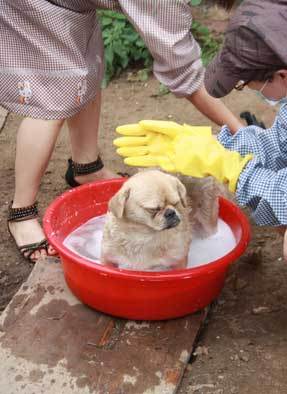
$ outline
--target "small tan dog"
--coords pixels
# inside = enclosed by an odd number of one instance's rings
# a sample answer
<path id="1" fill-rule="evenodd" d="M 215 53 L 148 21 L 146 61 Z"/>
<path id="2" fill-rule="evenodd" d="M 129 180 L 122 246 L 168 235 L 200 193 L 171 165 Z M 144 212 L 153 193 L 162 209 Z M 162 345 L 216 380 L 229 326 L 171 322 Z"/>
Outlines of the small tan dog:
<path id="1" fill-rule="evenodd" d="M 215 196 L 213 186 L 209 187 L 202 193 L 203 187 L 193 188 L 191 193 L 194 197 L 188 203 L 186 188 L 178 178 L 156 170 L 147 170 L 139 173 L 128 179 L 110 201 L 103 235 L 101 259 L 103 263 L 118 266 L 129 269 L 144 270 L 165 270 L 186 267 L 188 253 L 192 235 L 192 227 L 203 234 L 211 233 L 217 225 L 217 196 Z M 205 205 L 204 193 L 209 196 L 208 201 L 209 210 Z M 205 211 L 204 216 L 199 212 Z"/>

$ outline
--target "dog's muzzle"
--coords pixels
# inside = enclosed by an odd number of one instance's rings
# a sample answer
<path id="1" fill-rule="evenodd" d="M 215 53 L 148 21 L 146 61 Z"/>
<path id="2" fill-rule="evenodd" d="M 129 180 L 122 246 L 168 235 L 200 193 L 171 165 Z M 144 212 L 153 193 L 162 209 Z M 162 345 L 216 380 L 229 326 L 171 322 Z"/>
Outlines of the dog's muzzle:
<path id="1" fill-rule="evenodd" d="M 164 215 L 165 221 L 166 219 L 166 224 L 165 229 L 169 229 L 175 227 L 180 223 L 180 219 L 175 210 L 171 209 L 168 208 L 165 212 Z"/>

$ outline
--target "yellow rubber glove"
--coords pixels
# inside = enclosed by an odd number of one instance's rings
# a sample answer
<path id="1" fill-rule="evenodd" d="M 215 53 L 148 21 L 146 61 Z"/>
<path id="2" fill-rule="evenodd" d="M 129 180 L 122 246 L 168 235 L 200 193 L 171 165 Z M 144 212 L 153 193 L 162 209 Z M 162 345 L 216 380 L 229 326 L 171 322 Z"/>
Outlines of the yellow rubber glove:
<path id="1" fill-rule="evenodd" d="M 223 183 L 227 183 L 230 191 L 235 192 L 237 181 L 244 167 L 252 157 L 252 155 L 241 156 L 238 152 L 226 150 L 212 135 L 211 127 L 194 127 L 187 125 L 180 125 L 174 122 L 156 121 L 140 121 L 138 124 L 132 125 L 121 126 L 116 129 L 118 133 L 125 136 L 117 139 L 113 142 L 118 148 L 116 152 L 125 158 L 124 162 L 129 165 L 144 167 L 160 167 L 164 170 L 170 172 L 178 172 L 190 176 L 202 178 L 210 175 L 214 176 L 217 180 Z"/>
<path id="2" fill-rule="evenodd" d="M 120 134 L 125 136 L 114 140 L 114 145 L 118 146 L 117 153 L 120 155 L 128 158 L 124 160 L 126 164 L 133 166 L 144 167 L 151 167 L 160 166 L 169 172 L 177 172 L 173 161 L 174 157 L 174 148 L 173 139 L 179 136 L 188 135 L 196 135 L 199 133 L 202 135 L 210 135 L 211 131 L 211 127 L 194 127 L 186 125 L 182 126 L 174 122 L 168 121 L 153 121 L 145 120 L 135 124 L 131 124 L 119 127 L 115 130 Z"/>

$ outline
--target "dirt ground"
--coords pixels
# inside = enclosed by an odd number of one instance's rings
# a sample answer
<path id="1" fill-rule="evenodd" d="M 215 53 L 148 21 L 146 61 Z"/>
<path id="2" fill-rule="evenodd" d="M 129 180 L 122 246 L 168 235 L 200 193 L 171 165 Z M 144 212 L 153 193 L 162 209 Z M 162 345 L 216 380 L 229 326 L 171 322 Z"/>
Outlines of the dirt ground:
<path id="1" fill-rule="evenodd" d="M 287 320 L 286 308 L 287 292 L 287 265 L 282 261 L 281 238 L 268 228 L 257 228 L 253 226 L 252 241 L 247 253 L 233 267 L 219 302 L 212 314 L 199 342 L 193 362 L 187 369 L 180 390 L 180 394 L 199 393 L 227 394 L 234 393 L 263 394 L 287 392 L 287 336 L 286 332 Z M 128 171 L 116 155 L 111 142 L 115 135 L 114 130 L 117 125 L 134 122 L 147 118 L 172 120 L 197 125 L 209 124 L 208 120 L 194 110 L 188 102 L 170 95 L 158 96 L 159 84 L 152 78 L 147 82 L 128 82 L 126 75 L 112 83 L 104 92 L 100 134 L 100 143 L 102 156 L 106 164 L 116 171 Z M 17 251 L 6 230 L 6 216 L 7 206 L 13 194 L 13 173 L 16 131 L 21 120 L 19 116 L 10 114 L 0 134 L 0 149 L 2 157 L 0 195 L 1 222 L 0 233 L 0 312 L 4 308 L 32 269 L 31 265 L 19 257 Z M 69 147 L 67 131 L 63 130 L 58 142 L 51 162 L 43 180 L 39 197 L 41 212 L 58 195 L 66 189 L 64 178 L 66 160 L 69 156 Z M 242 110 L 250 109 L 269 125 L 273 122 L 275 110 L 269 109 L 253 92 L 233 93 L 224 100 L 237 116 Z"/>

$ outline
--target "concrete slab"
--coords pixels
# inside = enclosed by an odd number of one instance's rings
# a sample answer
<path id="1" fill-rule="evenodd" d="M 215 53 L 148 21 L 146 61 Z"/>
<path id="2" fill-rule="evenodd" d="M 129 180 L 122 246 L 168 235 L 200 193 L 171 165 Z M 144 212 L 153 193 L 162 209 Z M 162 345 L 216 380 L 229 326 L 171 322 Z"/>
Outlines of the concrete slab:
<path id="1" fill-rule="evenodd" d="M 166 322 L 137 322 L 118 319 L 99 313 L 80 303 L 67 288 L 61 267 L 56 258 L 37 262 L 30 276 L 17 293 L 0 317 L 0 392 L 4 394 L 117 394 L 172 394 L 176 392 L 193 349 L 195 339 L 206 316 L 205 312 Z"/>

